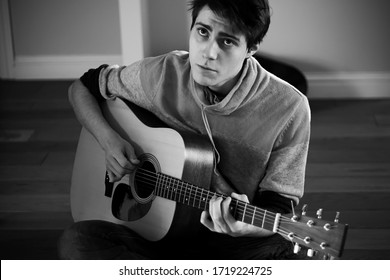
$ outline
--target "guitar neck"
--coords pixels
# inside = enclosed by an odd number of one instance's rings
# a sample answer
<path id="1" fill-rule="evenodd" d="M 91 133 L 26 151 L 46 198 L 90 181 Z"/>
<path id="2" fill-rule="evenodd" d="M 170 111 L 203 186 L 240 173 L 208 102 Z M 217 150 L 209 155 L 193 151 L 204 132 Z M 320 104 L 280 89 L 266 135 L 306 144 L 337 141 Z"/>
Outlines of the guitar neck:
<path id="1" fill-rule="evenodd" d="M 203 210 L 208 210 L 210 200 L 214 197 L 221 197 L 226 198 L 227 196 L 222 194 L 210 191 L 205 189 L 182 181 L 178 179 L 161 173 L 157 173 L 155 184 L 155 195 L 187 205 L 196 208 Z M 236 220 L 275 232 L 277 232 L 281 215 L 278 213 L 274 213 L 257 207 L 245 202 L 232 198 L 230 206 L 230 210 L 233 216 Z"/>

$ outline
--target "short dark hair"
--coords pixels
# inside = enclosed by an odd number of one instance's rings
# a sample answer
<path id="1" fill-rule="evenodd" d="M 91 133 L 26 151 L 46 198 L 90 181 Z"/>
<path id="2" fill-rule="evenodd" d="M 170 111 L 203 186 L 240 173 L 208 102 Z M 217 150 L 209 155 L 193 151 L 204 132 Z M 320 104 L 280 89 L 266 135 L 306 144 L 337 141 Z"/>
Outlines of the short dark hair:
<path id="1" fill-rule="evenodd" d="M 189 10 L 192 11 L 192 20 L 191 29 L 192 29 L 200 11 L 204 6 L 208 6 L 215 14 L 232 22 L 234 28 L 235 28 L 245 35 L 248 49 L 262 41 L 268 30 L 270 23 L 270 10 L 268 0 L 191 0 L 189 3 Z"/>

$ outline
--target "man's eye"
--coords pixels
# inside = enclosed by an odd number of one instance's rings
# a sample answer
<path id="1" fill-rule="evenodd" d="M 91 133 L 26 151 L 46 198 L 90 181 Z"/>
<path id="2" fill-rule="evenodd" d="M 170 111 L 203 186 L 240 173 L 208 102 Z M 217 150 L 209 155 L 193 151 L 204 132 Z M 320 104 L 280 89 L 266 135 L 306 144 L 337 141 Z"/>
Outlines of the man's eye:
<path id="1" fill-rule="evenodd" d="M 234 42 L 232 40 L 228 39 L 224 39 L 223 43 L 224 43 L 225 46 L 233 46 L 234 44 Z"/>
<path id="2" fill-rule="evenodd" d="M 203 36 L 203 37 L 207 36 L 208 33 L 206 29 L 204 28 L 199 28 L 198 31 L 199 35 Z"/>

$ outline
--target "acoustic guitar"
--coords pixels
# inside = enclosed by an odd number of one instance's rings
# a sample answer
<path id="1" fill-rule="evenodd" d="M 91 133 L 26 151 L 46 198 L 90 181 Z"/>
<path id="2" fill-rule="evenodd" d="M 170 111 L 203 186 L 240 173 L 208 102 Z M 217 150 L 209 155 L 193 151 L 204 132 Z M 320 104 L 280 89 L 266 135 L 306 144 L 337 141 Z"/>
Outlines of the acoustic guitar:
<path id="1" fill-rule="evenodd" d="M 155 241 L 162 239 L 172 231 L 187 229 L 192 229 L 186 223 L 200 224 L 199 219 L 200 211 L 207 210 L 210 199 L 214 196 L 226 197 L 225 195 L 213 192 L 208 189 L 213 171 L 214 153 L 208 139 L 201 136 L 180 133 L 166 126 L 150 113 L 118 98 L 112 101 L 107 101 L 102 104 L 103 114 L 110 124 L 121 136 L 132 144 L 140 162 L 135 172 L 122 178 L 119 182 L 110 183 L 106 172 L 104 152 L 93 136 L 84 127 L 80 135 L 73 170 L 71 185 L 71 210 L 74 221 L 91 220 L 104 220 L 127 226 L 148 240 Z M 302 245 L 312 252 L 320 252 L 324 256 L 339 258 L 343 252 L 348 226 L 335 221 L 330 221 L 306 216 L 305 211 L 284 215 L 268 211 L 236 199 L 232 199 L 230 209 L 232 214 L 237 220 L 278 233 L 297 245 L 296 250 Z M 197 208 L 195 212 L 190 211 Z"/>

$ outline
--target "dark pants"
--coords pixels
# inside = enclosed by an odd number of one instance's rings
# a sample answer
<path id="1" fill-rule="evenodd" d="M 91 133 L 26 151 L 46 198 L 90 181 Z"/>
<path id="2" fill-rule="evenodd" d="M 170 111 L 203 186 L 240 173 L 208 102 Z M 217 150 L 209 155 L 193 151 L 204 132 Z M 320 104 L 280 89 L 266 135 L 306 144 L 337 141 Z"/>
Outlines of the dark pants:
<path id="1" fill-rule="evenodd" d="M 300 255 L 293 254 L 292 244 L 279 235 L 275 234 L 269 237 L 263 238 L 241 237 L 239 238 L 210 232 L 205 228 L 201 231 L 198 238 L 190 240 L 181 239 L 177 238 L 169 240 L 163 239 L 161 241 L 153 242 L 146 240 L 127 227 L 103 221 L 82 221 L 74 224 L 64 232 L 59 241 L 59 257 L 62 259 L 201 259 L 286 259 L 300 259 L 305 258 Z"/>

